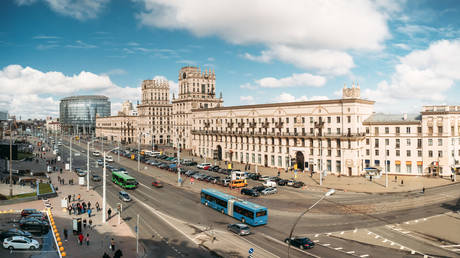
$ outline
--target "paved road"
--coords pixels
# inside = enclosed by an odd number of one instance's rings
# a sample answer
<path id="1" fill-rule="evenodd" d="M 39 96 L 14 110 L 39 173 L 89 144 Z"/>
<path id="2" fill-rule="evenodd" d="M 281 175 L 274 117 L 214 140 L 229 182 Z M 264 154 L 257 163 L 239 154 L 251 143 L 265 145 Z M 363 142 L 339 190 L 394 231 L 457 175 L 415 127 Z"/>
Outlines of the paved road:
<path id="1" fill-rule="evenodd" d="M 217 229 L 225 230 L 226 224 L 235 222 L 232 218 L 218 214 L 213 210 L 203 207 L 199 203 L 199 196 L 197 193 L 186 191 L 182 188 L 178 188 L 172 185 L 166 185 L 164 189 L 152 189 L 149 187 L 151 176 L 129 169 L 129 173 L 136 177 L 141 184 L 139 188 L 132 192 L 135 197 L 152 206 L 164 212 L 182 220 L 188 221 L 195 224 L 207 225 L 211 225 Z M 270 223 L 266 226 L 253 229 L 254 235 L 247 237 L 248 240 L 281 257 L 285 256 L 286 245 L 279 241 L 285 238 L 287 230 L 285 226 L 291 224 L 297 213 L 293 213 L 287 217 L 282 213 L 271 212 Z M 322 218 L 316 215 L 312 218 L 308 217 L 307 221 L 300 223 L 296 231 L 300 233 L 307 232 L 322 232 L 313 230 L 337 229 L 337 223 L 330 223 L 334 221 L 344 221 L 343 225 L 350 226 L 350 218 L 341 216 L 327 215 Z M 346 240 L 334 239 L 328 240 L 336 247 L 325 246 L 319 245 L 308 252 L 321 257 L 348 257 L 354 255 L 345 253 L 340 250 L 336 250 L 337 246 L 348 246 L 352 245 L 355 250 L 364 250 L 369 249 L 368 246 L 356 242 L 352 243 L 342 243 Z M 165 239 L 175 239 L 175 242 L 182 241 L 183 245 L 191 246 L 192 244 L 185 239 L 179 239 L 177 232 L 173 232 L 168 225 L 162 225 L 158 223 L 158 219 L 151 216 L 144 219 L 147 227 L 149 230 L 146 239 L 157 232 Z M 400 257 L 405 254 L 399 251 L 382 248 L 382 250 L 372 250 L 372 256 L 381 257 L 386 257 L 390 254 L 395 257 Z M 128 216 L 134 218 L 134 214 L 150 214 L 144 209 L 134 202 L 125 212 L 132 212 Z M 113 206 L 118 200 L 115 195 L 120 190 L 112 184 L 108 184 L 109 201 Z M 79 157 L 74 157 L 74 163 L 73 167 L 86 167 L 86 154 Z M 174 174 L 157 169 L 153 169 L 155 174 L 165 174 L 175 176 Z M 350 215 L 356 223 L 362 222 L 361 216 Z M 292 254 L 301 257 L 306 255 L 294 249 Z M 316 222 L 312 222 L 312 220 L 318 220 L 320 227 L 315 227 Z M 185 248 L 179 252 L 189 252 L 189 248 Z M 134 226 L 134 219 L 128 221 Z M 281 203 L 281 201 L 270 200 L 276 203 Z M 174 251 L 170 246 L 163 246 L 167 249 L 168 247 Z M 168 202 L 164 200 L 175 200 L 172 202 Z M 375 223 L 373 218 L 369 223 Z M 320 196 L 316 192 L 314 197 Z M 325 205 L 325 207 L 330 206 L 330 203 Z M 101 191 L 99 186 L 97 191 Z M 276 210 L 276 205 L 272 208 Z"/>

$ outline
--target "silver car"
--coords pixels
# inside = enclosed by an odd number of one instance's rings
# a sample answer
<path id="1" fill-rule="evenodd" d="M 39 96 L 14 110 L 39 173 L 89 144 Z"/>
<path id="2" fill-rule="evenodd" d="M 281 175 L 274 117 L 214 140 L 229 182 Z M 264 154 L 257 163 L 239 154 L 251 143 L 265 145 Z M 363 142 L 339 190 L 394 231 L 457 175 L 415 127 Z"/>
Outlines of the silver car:
<path id="1" fill-rule="evenodd" d="M 120 191 L 119 194 L 119 199 L 125 202 L 130 202 L 132 200 L 127 192 L 124 191 Z"/>
<path id="2" fill-rule="evenodd" d="M 246 224 L 236 223 L 238 224 L 229 224 L 227 227 L 228 230 L 237 234 L 241 236 L 246 235 L 247 235 L 251 234 L 250 229 Z"/>
<path id="3" fill-rule="evenodd" d="M 264 195 L 274 194 L 277 193 L 277 189 L 272 187 L 268 187 L 261 191 L 261 194 Z"/>

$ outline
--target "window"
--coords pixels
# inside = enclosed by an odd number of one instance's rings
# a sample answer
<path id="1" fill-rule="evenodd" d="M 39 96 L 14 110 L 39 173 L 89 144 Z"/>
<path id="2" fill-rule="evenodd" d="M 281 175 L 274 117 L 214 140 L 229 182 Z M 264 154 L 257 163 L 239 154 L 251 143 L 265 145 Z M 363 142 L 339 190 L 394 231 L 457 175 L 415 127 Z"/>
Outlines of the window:
<path id="1" fill-rule="evenodd" d="M 375 156 L 378 156 L 379 154 L 379 150 L 375 150 Z"/>
<path id="2" fill-rule="evenodd" d="M 388 150 L 386 150 L 386 156 L 389 156 L 390 155 L 390 151 Z"/>
<path id="3" fill-rule="evenodd" d="M 396 164 L 395 169 L 396 167 L 396 172 L 400 173 L 401 172 L 401 168 L 400 164 Z"/>
<path id="4" fill-rule="evenodd" d="M 378 148 L 379 146 L 379 139 L 375 139 L 375 148 Z"/>
<path id="5" fill-rule="evenodd" d="M 389 144 L 389 139 L 385 139 L 385 145 L 388 146 Z"/>
<path id="6" fill-rule="evenodd" d="M 234 205 L 234 212 L 238 213 L 242 215 L 250 218 L 254 218 L 254 212 L 248 210 L 237 205 Z"/>
<path id="7" fill-rule="evenodd" d="M 412 171 L 412 165 L 406 164 L 406 171 L 407 173 L 411 173 Z"/>
<path id="8" fill-rule="evenodd" d="M 396 150 L 396 156 L 400 156 L 400 150 Z"/>
<path id="9" fill-rule="evenodd" d="M 443 142 L 443 140 L 442 139 L 438 139 L 438 146 L 442 146 Z"/>
<path id="10" fill-rule="evenodd" d="M 271 166 L 275 166 L 275 156 L 273 155 L 271 155 Z"/>
<path id="11" fill-rule="evenodd" d="M 396 127 L 395 130 L 396 128 L 396 134 L 399 134 L 400 132 L 400 127 Z"/>
<path id="12" fill-rule="evenodd" d="M 375 127 L 374 129 L 375 131 L 375 135 L 378 135 L 379 133 L 379 127 Z"/>
<path id="13" fill-rule="evenodd" d="M 255 163 L 255 154 L 253 152 L 252 157 L 252 163 Z"/>
<path id="14" fill-rule="evenodd" d="M 327 117 L 327 123 L 331 123 L 331 117 Z"/>
<path id="15" fill-rule="evenodd" d="M 443 133 L 443 127 L 442 126 L 438 126 L 438 133 L 441 134 Z"/>
<path id="16" fill-rule="evenodd" d="M 369 156 L 370 154 L 370 150 L 368 149 L 366 149 L 366 155 Z"/>
<path id="17" fill-rule="evenodd" d="M 337 116 L 336 119 L 337 123 L 340 123 L 340 116 Z"/>
<path id="18" fill-rule="evenodd" d="M 420 157 L 422 157 L 422 151 L 420 150 L 417 151 L 417 156 Z"/>
<path id="19" fill-rule="evenodd" d="M 351 116 L 347 116 L 347 122 L 350 123 L 351 123 Z"/>
<path id="20" fill-rule="evenodd" d="M 433 139 L 428 139 L 428 146 L 433 146 Z"/>
<path id="21" fill-rule="evenodd" d="M 421 165 L 417 165 L 417 172 L 418 174 L 422 174 L 423 172 L 423 166 Z"/>
<path id="22" fill-rule="evenodd" d="M 396 148 L 400 148 L 400 139 L 396 139 Z"/>
<path id="23" fill-rule="evenodd" d="M 370 139 L 367 138 L 366 141 L 366 145 L 369 145 L 370 143 Z"/>
<path id="24" fill-rule="evenodd" d="M 278 167 L 282 167 L 282 157 L 280 156 L 278 156 Z"/>
<path id="25" fill-rule="evenodd" d="M 442 151 L 438 151 L 438 157 L 442 157 L 443 154 Z"/>
<path id="26" fill-rule="evenodd" d="M 417 139 L 417 148 L 421 148 L 422 146 L 422 139 Z"/>
<path id="27" fill-rule="evenodd" d="M 340 174 L 341 170 L 341 161 L 336 161 L 336 172 L 339 172 Z"/>
<path id="28" fill-rule="evenodd" d="M 330 171 L 328 172 L 332 171 L 331 168 L 332 170 L 331 166 L 332 167 L 331 163 L 332 165 L 331 161 L 332 160 L 327 160 L 327 171 Z"/>
<path id="29" fill-rule="evenodd" d="M 411 151 L 409 150 L 406 151 L 406 156 L 409 157 L 411 156 Z"/>
<path id="30" fill-rule="evenodd" d="M 389 127 L 385 127 L 385 134 L 389 134 Z"/>
<path id="31" fill-rule="evenodd" d="M 411 146 L 411 139 L 406 139 L 406 146 Z"/>
<path id="32" fill-rule="evenodd" d="M 406 127 L 406 133 L 410 134 L 411 132 L 411 128 L 410 127 Z"/>
<path id="33" fill-rule="evenodd" d="M 310 123 L 313 123 L 313 117 L 310 117 Z"/>
<path id="34" fill-rule="evenodd" d="M 431 157 L 433 157 L 433 151 L 431 150 L 428 151 L 428 156 Z"/>
<path id="35" fill-rule="evenodd" d="M 418 134 L 422 133 L 422 127 L 417 127 L 417 133 L 420 133 Z"/>

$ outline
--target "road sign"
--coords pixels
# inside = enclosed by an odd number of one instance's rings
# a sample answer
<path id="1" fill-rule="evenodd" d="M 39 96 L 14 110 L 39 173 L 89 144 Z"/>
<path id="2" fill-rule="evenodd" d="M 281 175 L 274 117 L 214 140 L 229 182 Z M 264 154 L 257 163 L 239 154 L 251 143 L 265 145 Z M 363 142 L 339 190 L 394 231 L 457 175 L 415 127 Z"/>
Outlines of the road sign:
<path id="1" fill-rule="evenodd" d="M 254 253 L 254 249 L 252 248 L 250 248 L 248 252 L 250 253 L 248 254 L 253 254 Z"/>
<path id="2" fill-rule="evenodd" d="M 135 226 L 135 231 L 137 234 L 137 226 Z"/>

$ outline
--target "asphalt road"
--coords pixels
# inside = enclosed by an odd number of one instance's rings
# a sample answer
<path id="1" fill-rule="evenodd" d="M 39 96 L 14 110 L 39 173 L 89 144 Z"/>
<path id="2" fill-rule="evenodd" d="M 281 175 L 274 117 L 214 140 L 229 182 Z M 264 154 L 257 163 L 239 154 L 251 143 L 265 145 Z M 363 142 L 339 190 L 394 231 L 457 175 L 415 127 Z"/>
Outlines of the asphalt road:
<path id="1" fill-rule="evenodd" d="M 199 202 L 199 195 L 194 192 L 187 191 L 174 185 L 166 184 L 163 189 L 152 189 L 150 185 L 152 176 L 137 172 L 128 168 L 129 173 L 135 177 L 140 183 L 139 188 L 129 193 L 144 203 L 176 218 L 195 224 L 208 225 L 218 229 L 225 230 L 226 224 L 236 222 L 232 218 L 217 213 L 213 210 L 201 206 Z M 141 214 L 141 220 L 145 225 L 140 232 L 142 241 L 146 243 L 155 242 L 154 249 L 149 243 L 147 252 L 159 250 L 173 256 L 178 256 L 177 250 L 181 253 L 189 255 L 205 257 L 210 255 L 176 232 L 135 201 L 127 206 L 123 215 L 128 220 L 128 224 L 134 228 L 136 214 Z M 423 211 L 414 211 L 408 214 L 404 212 L 373 215 L 352 213 L 347 215 L 342 212 L 336 215 L 330 213 L 307 216 L 301 221 L 296 229 L 297 234 L 334 231 L 353 228 L 358 226 L 359 228 L 384 224 L 392 220 L 402 221 Z M 281 242 L 286 236 L 289 230 L 286 226 L 291 224 L 299 212 L 283 212 L 284 201 L 277 199 L 259 199 L 262 205 L 268 206 L 270 210 L 269 225 L 252 229 L 255 234 L 245 238 L 253 243 L 281 257 L 285 257 L 287 248 L 285 244 Z M 321 257 L 348 257 L 352 255 L 325 246 L 317 245 L 316 247 L 307 251 L 313 255 Z M 341 205 L 337 202 L 354 202 L 358 199 L 362 199 L 362 195 L 339 194 L 326 203 L 318 205 L 319 210 L 328 210 L 333 206 Z M 372 257 L 403 257 L 405 253 L 385 248 L 372 248 Z M 108 201 L 113 207 L 119 201 L 116 195 L 120 189 L 109 182 L 107 189 L 108 193 Z M 355 242 L 338 239 L 330 241 L 335 241 L 339 244 L 353 246 L 358 250 L 368 250 L 369 246 Z M 302 198 L 304 206 L 294 207 L 294 210 L 301 210 L 315 200 L 319 198 L 320 194 L 312 192 L 309 198 Z M 82 155 L 73 159 L 73 167 L 79 167 L 86 168 L 86 155 Z M 155 168 L 150 168 L 154 174 L 177 176 L 169 172 Z M 294 249 L 290 253 L 295 257 L 303 257 L 307 254 Z M 434 206 L 428 209 L 433 212 L 439 212 L 439 206 Z M 368 200 L 378 201 L 378 196 L 367 196 Z M 67 148 L 61 148 L 65 159 L 67 155 Z M 97 191 L 102 191 L 101 186 L 96 186 Z M 294 189 L 287 192 L 300 193 Z M 95 172 L 100 173 L 100 167 Z"/>

